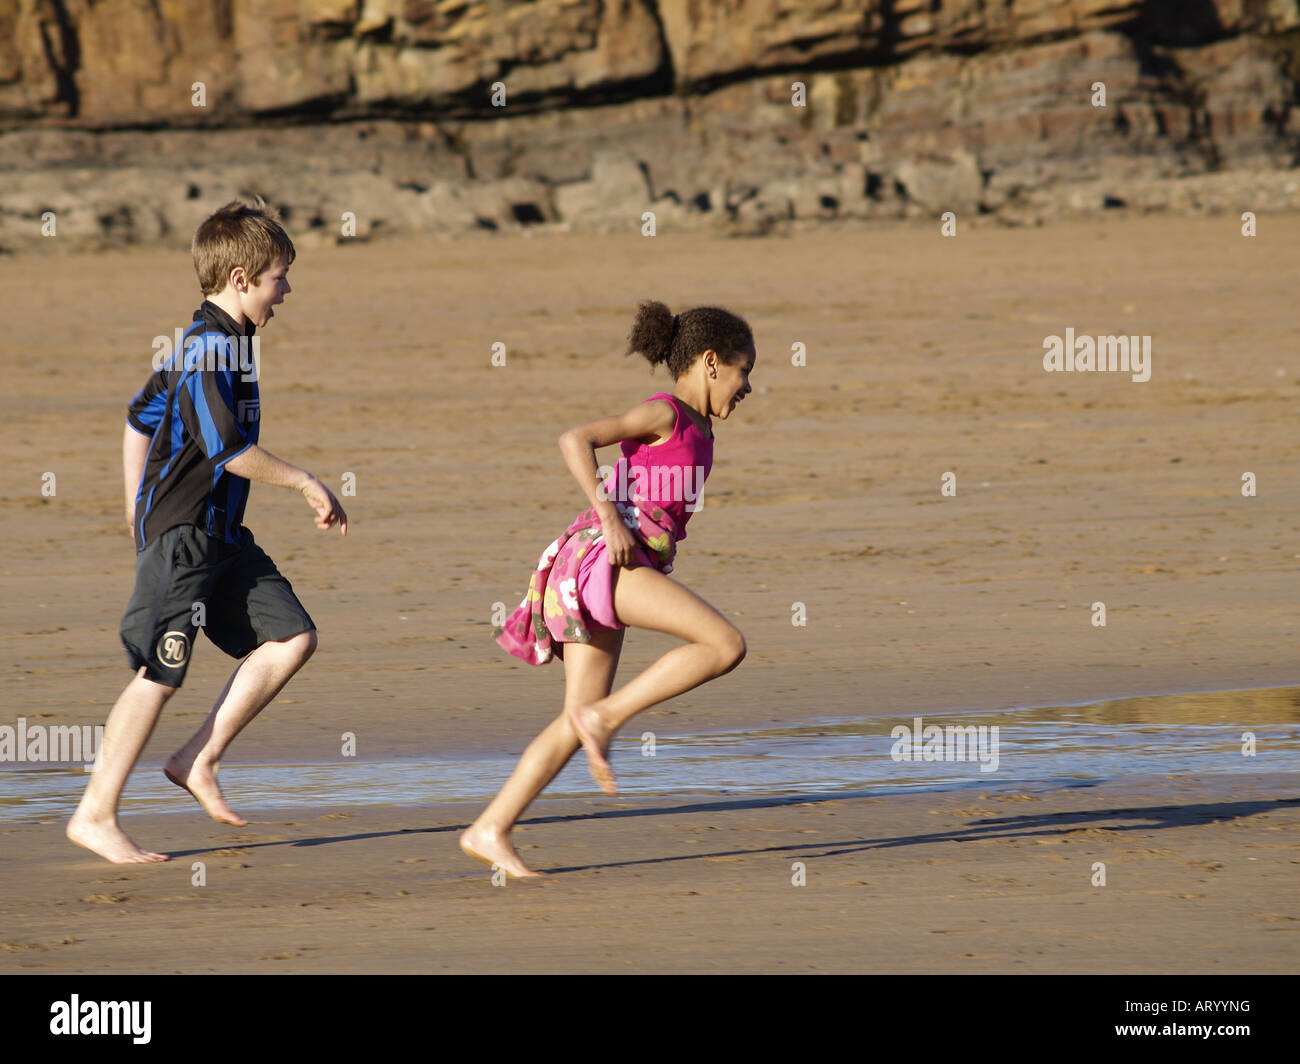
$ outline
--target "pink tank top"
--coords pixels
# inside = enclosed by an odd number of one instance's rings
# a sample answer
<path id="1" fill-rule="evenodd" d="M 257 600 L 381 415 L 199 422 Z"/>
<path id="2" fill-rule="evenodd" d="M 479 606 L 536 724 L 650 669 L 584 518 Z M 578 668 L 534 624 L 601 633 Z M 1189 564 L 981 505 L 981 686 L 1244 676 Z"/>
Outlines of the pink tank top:
<path id="1" fill-rule="evenodd" d="M 645 402 L 660 399 L 669 401 L 676 411 L 676 420 L 670 437 L 650 446 L 636 439 L 621 441 L 622 457 L 605 483 L 607 497 L 619 502 L 628 502 L 635 496 L 645 498 L 663 508 L 677 524 L 677 540 L 686 539 L 686 525 L 691 514 L 703 504 L 702 495 L 704 482 L 710 472 L 713 458 L 713 438 L 702 431 L 691 418 L 682 412 L 680 400 L 668 393 L 661 392 L 649 397 Z M 711 418 L 705 418 L 711 434 Z"/>

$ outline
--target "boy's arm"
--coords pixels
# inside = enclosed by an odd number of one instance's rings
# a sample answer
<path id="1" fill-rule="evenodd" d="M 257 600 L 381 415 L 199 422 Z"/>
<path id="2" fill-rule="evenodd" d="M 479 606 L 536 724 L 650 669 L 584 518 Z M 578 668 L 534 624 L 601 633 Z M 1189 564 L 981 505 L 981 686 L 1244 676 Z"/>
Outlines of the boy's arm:
<path id="1" fill-rule="evenodd" d="M 126 519 L 129 527 L 134 528 L 135 502 L 151 442 L 151 436 L 140 433 L 128 421 L 125 426 L 123 440 L 123 458 Z"/>
<path id="2" fill-rule="evenodd" d="M 216 470 L 230 472 L 245 479 L 277 486 L 289 486 L 302 493 L 316 513 L 316 527 L 325 530 L 338 523 L 346 536 L 346 514 L 332 493 L 318 480 L 305 471 L 279 459 L 248 439 L 248 435 L 236 413 L 234 370 L 228 368 L 191 374 L 178 386 L 180 415 L 187 430 Z"/>
<path id="3" fill-rule="evenodd" d="M 278 458 L 256 444 L 252 444 L 223 465 L 225 470 L 249 480 L 274 486 L 287 486 L 301 492 L 317 514 L 316 524 L 318 528 L 327 529 L 338 523 L 344 536 L 347 530 L 347 516 L 335 497 L 323 483 L 309 473 Z"/>

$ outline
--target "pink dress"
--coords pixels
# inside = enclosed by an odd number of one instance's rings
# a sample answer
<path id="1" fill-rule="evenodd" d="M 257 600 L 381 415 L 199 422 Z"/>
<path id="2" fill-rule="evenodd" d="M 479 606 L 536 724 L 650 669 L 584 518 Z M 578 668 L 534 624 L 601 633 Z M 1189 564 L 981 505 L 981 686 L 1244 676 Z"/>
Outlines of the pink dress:
<path id="1" fill-rule="evenodd" d="M 589 642 L 591 632 L 624 628 L 613 608 L 612 577 L 598 514 L 588 508 L 542 553 L 523 601 L 494 634 L 499 645 L 528 664 L 544 665 L 555 655 L 563 657 L 563 642 Z M 681 411 L 681 401 L 663 391 L 643 400 L 667 399 L 678 412 L 671 436 L 651 446 L 632 439 L 621 443 L 622 457 L 602 487 L 640 543 L 631 566 L 649 565 L 665 573 L 671 572 L 677 541 L 686 538 L 686 526 L 692 513 L 701 505 L 703 484 L 712 467 L 713 443 L 710 418 L 708 435 Z"/>

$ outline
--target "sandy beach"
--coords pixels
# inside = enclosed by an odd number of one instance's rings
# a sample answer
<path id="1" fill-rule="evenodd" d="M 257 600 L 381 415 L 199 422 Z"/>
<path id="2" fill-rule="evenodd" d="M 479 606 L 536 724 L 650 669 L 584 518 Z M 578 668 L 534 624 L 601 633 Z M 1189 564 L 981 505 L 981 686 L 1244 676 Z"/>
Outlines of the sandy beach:
<path id="1" fill-rule="evenodd" d="M 164 866 L 124 869 L 52 842 L 59 825 L 5 826 L 4 970 L 49 973 L 613 972 L 930 973 L 1295 973 L 1297 965 L 1295 889 L 1300 810 L 1293 779 L 1263 778 L 1227 789 L 1158 780 L 1036 794 L 1020 792 L 897 796 L 790 805 L 776 799 L 543 803 L 518 831 L 521 854 L 561 857 L 549 879 L 493 886 L 489 870 L 462 857 L 454 836 L 478 811 L 470 807 L 307 810 L 236 831 L 205 822 L 201 813 L 136 817 L 131 828 L 174 858 Z M 1107 863 L 1107 886 L 1092 886 L 1095 861 Z M 206 884 L 194 886 L 194 862 L 203 862 Z M 797 864 L 804 865 L 805 886 L 793 886 Z"/>
<path id="2" fill-rule="evenodd" d="M 674 572 L 743 630 L 750 652 L 738 671 L 636 719 L 661 735 L 828 720 L 1067 704 L 1133 695 L 1288 686 L 1297 682 L 1297 333 L 1290 307 L 1300 215 L 1265 217 L 1249 239 L 1236 218 L 1110 214 L 1036 229 L 966 225 L 951 239 L 930 223 L 731 239 L 669 232 L 299 245 L 289 298 L 261 334 L 262 445 L 335 486 L 354 474 L 347 539 L 319 531 L 293 492 L 254 485 L 245 521 L 297 590 L 321 631 L 317 656 L 233 747 L 228 763 L 337 762 L 347 732 L 364 758 L 515 755 L 560 708 L 562 668 L 528 669 L 492 643 L 493 605 L 518 603 L 538 554 L 584 505 L 555 444 L 569 426 L 628 408 L 672 381 L 621 354 L 638 298 L 725 306 L 747 317 L 758 341 L 753 396 L 717 432 L 715 465 Z M 1296 972 L 1298 780 L 1262 771 L 1207 780 L 1123 775 L 1082 789 L 1010 788 L 803 801 L 715 795 L 538 801 L 518 837 L 524 857 L 562 875 L 500 888 L 454 844 L 477 804 L 354 806 L 346 795 L 234 829 L 212 823 L 178 790 L 175 813 L 129 815 L 126 830 L 174 860 L 154 867 L 115 868 L 66 843 L 60 818 L 21 819 L 0 775 L 0 970 L 53 972 L 602 971 Z M 187 250 L 0 256 L 6 299 L 0 493 L 11 542 L 0 563 L 6 704 L 1 724 L 100 725 L 129 676 L 116 631 L 133 582 L 133 547 L 122 512 L 121 435 L 125 404 L 148 376 L 153 339 L 187 322 L 199 299 Z M 150 773 L 199 725 L 234 664 L 200 640 L 184 687 L 166 708 L 137 773 Z M 1150 376 L 1043 370 L 1044 339 L 1064 333 L 1150 336 Z M 618 675 L 627 680 L 672 644 L 665 636 L 630 634 Z M 1106 887 L 1090 885 L 1092 862 L 1108 864 Z M 67 815 L 85 779 L 70 771 Z M 792 886 L 792 863 L 805 862 L 807 886 Z M 206 886 L 191 885 L 193 861 L 205 862 Z"/>

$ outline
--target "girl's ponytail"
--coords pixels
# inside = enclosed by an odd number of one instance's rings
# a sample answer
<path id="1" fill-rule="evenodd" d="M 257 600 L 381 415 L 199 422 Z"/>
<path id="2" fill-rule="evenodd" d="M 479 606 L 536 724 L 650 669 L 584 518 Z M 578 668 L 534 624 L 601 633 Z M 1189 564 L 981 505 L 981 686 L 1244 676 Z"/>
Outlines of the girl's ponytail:
<path id="1" fill-rule="evenodd" d="M 648 301 L 640 303 L 629 337 L 629 346 L 625 354 L 641 353 L 652 365 L 664 364 L 669 361 L 677 328 L 677 319 L 664 303 L 656 301 Z"/>
<path id="2" fill-rule="evenodd" d="M 653 365 L 666 364 L 675 380 L 687 371 L 702 352 L 711 348 L 726 362 L 732 362 L 753 347 L 752 330 L 742 318 L 722 308 L 698 306 L 674 316 L 665 304 L 657 301 L 645 301 L 640 304 L 630 333 L 627 354 L 640 353 Z"/>

